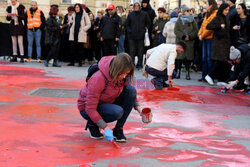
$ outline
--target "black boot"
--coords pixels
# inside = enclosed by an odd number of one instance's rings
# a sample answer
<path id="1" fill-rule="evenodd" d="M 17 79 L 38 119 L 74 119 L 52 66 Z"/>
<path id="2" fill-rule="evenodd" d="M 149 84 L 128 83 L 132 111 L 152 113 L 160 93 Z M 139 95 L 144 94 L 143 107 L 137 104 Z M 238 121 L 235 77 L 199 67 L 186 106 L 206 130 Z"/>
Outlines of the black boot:
<path id="1" fill-rule="evenodd" d="M 13 58 L 9 61 L 12 62 L 17 62 L 17 55 L 13 55 Z"/>
<path id="2" fill-rule="evenodd" d="M 180 79 L 181 73 L 181 69 L 178 69 L 178 73 L 177 74 L 176 79 Z"/>
<path id="3" fill-rule="evenodd" d="M 189 69 L 186 73 L 186 80 L 191 80 L 190 75 L 190 71 Z"/>
<path id="4" fill-rule="evenodd" d="M 60 67 L 62 66 L 58 64 L 57 61 L 54 60 L 53 63 L 53 65 L 51 66 L 56 67 Z"/>
<path id="5" fill-rule="evenodd" d="M 20 62 L 23 63 L 24 63 L 24 59 L 22 55 L 21 58 Z"/>

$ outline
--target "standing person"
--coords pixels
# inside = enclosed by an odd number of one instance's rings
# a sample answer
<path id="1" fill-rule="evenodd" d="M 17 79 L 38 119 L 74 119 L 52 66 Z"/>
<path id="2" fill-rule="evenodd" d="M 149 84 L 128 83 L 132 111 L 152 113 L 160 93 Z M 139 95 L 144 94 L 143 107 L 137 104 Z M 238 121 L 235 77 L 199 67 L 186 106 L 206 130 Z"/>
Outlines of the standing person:
<path id="1" fill-rule="evenodd" d="M 219 8 L 224 2 L 225 4 L 225 0 L 217 0 L 217 8 Z"/>
<path id="2" fill-rule="evenodd" d="M 227 15 L 229 11 L 229 5 L 225 3 L 221 4 L 219 8 L 216 16 L 211 22 L 207 24 L 206 29 L 209 30 L 213 30 L 214 32 L 211 48 L 211 59 L 213 60 L 214 64 L 213 70 L 212 70 L 210 75 L 207 75 L 207 79 L 209 79 L 209 83 L 213 83 L 213 81 L 216 77 L 220 82 L 225 82 L 228 77 L 230 68 L 228 62 L 227 62 L 229 57 L 230 47 L 230 27 L 229 20 L 227 17 Z"/>
<path id="3" fill-rule="evenodd" d="M 195 39 L 197 35 L 198 30 L 197 25 L 194 19 L 194 16 L 190 14 L 190 10 L 187 6 L 183 6 L 181 9 L 181 11 L 183 15 L 181 16 L 180 16 L 175 25 L 174 31 L 176 35 L 176 38 L 177 42 L 180 41 L 185 41 L 187 47 L 184 53 L 180 55 L 180 53 L 177 57 L 177 61 L 176 66 L 177 64 L 178 73 L 176 77 L 177 79 L 180 78 L 181 72 L 182 63 L 184 62 L 186 70 L 186 80 L 190 80 L 190 65 L 194 58 L 194 47 Z"/>
<path id="4" fill-rule="evenodd" d="M 91 25 L 92 26 L 88 29 L 88 33 L 87 31 L 89 37 L 87 38 L 89 38 L 87 42 L 88 42 L 88 46 L 90 47 L 86 48 L 84 49 L 86 49 L 86 53 L 89 63 L 89 65 L 92 65 L 93 63 L 94 50 L 97 39 L 96 35 L 94 31 L 94 15 L 91 11 L 90 13 L 88 13 L 90 19 Z M 85 61 L 84 59 L 83 61 Z"/>
<path id="5" fill-rule="evenodd" d="M 10 27 L 10 33 L 12 41 L 13 52 L 12 59 L 9 61 L 13 62 L 17 62 L 17 41 L 19 47 L 21 59 L 20 62 L 24 63 L 23 55 L 24 57 L 24 55 L 23 37 L 25 28 L 24 26 L 25 14 L 24 9 L 25 11 L 25 7 L 16 0 L 11 0 L 11 5 L 7 7 L 6 12 L 7 10 L 7 20 L 10 21 L 11 21 L 10 24 L 9 29 Z"/>
<path id="6" fill-rule="evenodd" d="M 235 39 L 235 45 L 238 46 L 243 44 L 247 44 L 250 43 L 250 17 L 247 13 L 246 5 L 243 3 L 242 3 L 237 6 L 237 12 L 239 16 L 239 18 L 235 25 L 231 25 L 233 26 L 234 34 L 236 34 Z"/>
<path id="7" fill-rule="evenodd" d="M 28 50 L 28 59 L 25 61 L 28 62 L 32 60 L 33 46 L 33 41 L 35 38 L 36 46 L 37 58 L 37 62 L 41 63 L 41 40 L 42 32 L 46 24 L 46 20 L 45 19 L 44 14 L 37 6 L 37 1 L 31 1 L 31 8 L 26 11 L 27 29 Z"/>
<path id="8" fill-rule="evenodd" d="M 118 47 L 118 53 L 122 53 L 125 52 L 125 46 L 124 48 L 125 40 L 125 33 L 126 35 L 125 25 L 127 17 L 125 10 L 122 6 L 118 6 L 117 9 L 118 15 L 120 16 L 121 20 L 121 29 L 120 27 L 121 34 L 119 38 Z"/>
<path id="9" fill-rule="evenodd" d="M 112 4 L 108 6 L 108 13 L 102 18 L 101 31 L 101 41 L 103 41 L 103 56 L 116 55 L 117 52 L 116 43 L 117 42 L 119 41 L 121 24 L 121 19 L 117 14 L 115 6 Z"/>
<path id="10" fill-rule="evenodd" d="M 95 52 L 95 59 L 99 62 L 102 56 L 103 44 L 101 40 L 100 41 L 101 34 L 100 30 L 102 18 L 104 14 L 104 11 L 103 10 L 99 10 L 97 13 L 97 16 L 94 23 L 94 29 L 96 36 L 97 41 L 96 42 L 94 50 Z"/>
<path id="11" fill-rule="evenodd" d="M 170 21 L 165 24 L 163 32 L 163 35 L 166 39 L 166 43 L 169 44 L 176 44 L 176 36 L 174 32 L 174 28 L 177 20 L 178 20 L 178 13 L 174 11 L 170 14 Z"/>
<path id="12" fill-rule="evenodd" d="M 139 103 L 135 101 L 137 95 L 136 90 L 132 85 L 128 85 L 128 81 L 132 80 L 134 73 L 134 64 L 130 56 L 125 53 L 121 53 L 116 56 L 107 56 L 102 58 L 98 64 L 99 70 L 92 75 L 84 86 L 80 91 L 77 103 L 80 112 L 83 118 L 87 120 L 86 129 L 89 129 L 90 133 L 90 137 L 95 139 L 99 139 L 103 138 L 103 134 L 101 134 L 99 129 L 104 129 L 104 135 L 107 140 L 111 141 L 115 138 L 116 142 L 126 142 L 127 139 L 124 135 L 123 131 L 123 127 L 133 107 L 140 112 Z M 113 133 L 107 123 L 112 122 L 117 120 Z"/>
<path id="13" fill-rule="evenodd" d="M 50 9 L 49 16 L 46 23 L 46 31 L 45 42 L 49 48 L 49 51 L 46 59 L 44 62 L 45 67 L 48 67 L 49 62 L 52 58 L 53 60 L 53 67 L 61 67 L 57 62 L 59 50 L 60 45 L 61 29 L 63 28 L 60 24 L 60 20 L 58 16 L 58 11 L 59 11 L 57 7 L 52 5 Z"/>
<path id="14" fill-rule="evenodd" d="M 201 81 L 205 81 L 205 77 L 208 75 L 210 75 L 213 68 L 213 63 L 211 57 L 211 41 L 213 37 L 213 31 L 211 30 L 207 30 L 206 28 L 207 24 L 211 22 L 213 20 L 217 13 L 217 2 L 216 4 L 215 0 L 208 0 L 206 6 L 207 12 L 204 19 L 201 27 L 198 33 L 199 39 L 199 40 L 203 42 L 202 51 L 202 78 L 198 80 Z"/>
<path id="15" fill-rule="evenodd" d="M 236 5 L 235 4 L 236 0 L 227 0 L 227 4 L 230 6 L 228 15 L 226 16 L 229 18 L 230 24 L 230 28 L 231 32 L 230 30 L 231 38 L 231 45 L 235 46 L 237 45 L 236 42 L 238 38 L 238 32 L 234 30 L 237 30 L 232 28 L 236 25 L 237 25 L 237 24 L 239 20 L 240 19 L 236 9 Z"/>
<path id="16" fill-rule="evenodd" d="M 70 29 L 69 37 L 69 41 L 71 41 L 71 55 L 73 55 L 73 57 L 71 57 L 71 60 L 68 66 L 74 66 L 75 60 L 79 61 L 78 62 L 78 66 L 81 67 L 82 65 L 82 61 L 84 52 L 83 43 L 86 43 L 87 41 L 87 32 L 91 25 L 89 17 L 85 10 L 83 9 L 79 3 L 78 3 L 74 5 L 75 13 L 72 15 L 73 21 L 72 25 Z"/>
<path id="17" fill-rule="evenodd" d="M 153 26 L 152 33 L 152 42 L 153 42 L 152 46 L 155 47 L 163 43 L 165 43 L 165 39 L 166 40 L 164 36 L 163 35 L 163 31 L 164 27 L 168 20 L 168 16 L 166 14 L 166 9 L 162 7 L 161 7 L 157 9 L 158 13 L 158 17 L 155 22 Z"/>
<path id="18" fill-rule="evenodd" d="M 61 49 L 60 49 L 62 54 L 63 60 L 69 61 L 70 59 L 69 54 L 70 56 L 70 50 L 69 35 L 70 29 L 72 25 L 73 21 L 72 16 L 74 12 L 74 8 L 73 6 L 69 6 L 67 10 L 69 12 L 64 16 L 63 27 L 63 33 L 62 40 Z"/>
<path id="19" fill-rule="evenodd" d="M 146 53 L 147 50 L 151 48 L 152 48 L 152 43 L 153 45 L 152 38 L 153 22 L 153 21 L 156 16 L 155 12 L 152 8 L 149 2 L 151 1 L 149 0 L 142 0 L 141 3 L 142 3 L 141 8 L 141 10 L 147 13 L 150 19 L 150 22 L 148 27 L 148 31 L 150 43 L 150 47 L 145 47 L 144 53 Z"/>
<path id="20" fill-rule="evenodd" d="M 156 89 L 161 89 L 164 87 L 168 87 L 168 86 L 172 87 L 173 83 L 172 79 L 173 73 L 175 66 L 175 60 L 177 56 L 177 54 L 179 54 L 183 53 L 186 48 L 186 44 L 182 41 L 180 41 L 176 43 L 178 44 L 162 44 L 158 46 L 147 51 L 146 58 L 147 59 L 146 64 L 145 71 L 149 74 L 155 77 L 151 81 L 154 85 Z M 164 82 L 168 80 L 169 84 L 169 85 Z"/>
<path id="21" fill-rule="evenodd" d="M 140 9 L 140 5 L 141 5 L 139 0 L 135 0 L 134 5 L 134 11 L 128 15 L 127 21 L 126 24 L 127 33 L 129 45 L 130 56 L 132 57 L 133 61 L 135 61 L 135 57 L 137 54 L 138 58 L 138 62 L 136 66 L 136 68 L 141 69 L 143 65 L 143 57 L 144 41 L 146 30 L 147 27 L 149 30 L 150 24 L 150 20 L 148 14 Z"/>
<path id="22" fill-rule="evenodd" d="M 129 6 L 129 14 L 133 12 L 133 4 L 132 2 Z"/>

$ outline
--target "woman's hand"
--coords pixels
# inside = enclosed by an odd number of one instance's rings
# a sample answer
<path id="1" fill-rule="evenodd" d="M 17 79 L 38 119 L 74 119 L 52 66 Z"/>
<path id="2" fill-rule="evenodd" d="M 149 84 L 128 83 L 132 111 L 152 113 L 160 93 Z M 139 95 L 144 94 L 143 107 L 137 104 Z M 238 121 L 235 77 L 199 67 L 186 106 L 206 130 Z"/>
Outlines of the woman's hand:
<path id="1" fill-rule="evenodd" d="M 137 111 L 141 116 L 141 110 L 139 105 L 135 107 L 135 111 L 136 109 Z"/>
<path id="2" fill-rule="evenodd" d="M 221 28 L 224 29 L 225 28 L 225 24 L 221 24 Z"/>
<path id="3" fill-rule="evenodd" d="M 200 34 L 199 39 L 201 42 L 202 40 L 202 36 Z"/>
<path id="4" fill-rule="evenodd" d="M 240 27 L 237 25 L 236 24 L 233 28 L 233 30 L 240 30 Z"/>

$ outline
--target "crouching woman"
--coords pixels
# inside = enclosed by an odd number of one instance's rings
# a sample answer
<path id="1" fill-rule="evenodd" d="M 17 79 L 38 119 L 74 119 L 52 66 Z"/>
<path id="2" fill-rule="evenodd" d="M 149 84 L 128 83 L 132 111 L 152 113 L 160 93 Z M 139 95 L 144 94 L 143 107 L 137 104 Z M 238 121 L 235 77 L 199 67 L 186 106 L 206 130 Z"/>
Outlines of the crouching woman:
<path id="1" fill-rule="evenodd" d="M 99 70 L 92 75 L 84 86 L 80 92 L 78 100 L 78 108 L 83 118 L 87 120 L 87 124 L 86 129 L 88 128 L 90 133 L 90 137 L 95 139 L 99 139 L 103 138 L 103 134 L 100 133 L 100 129 L 104 129 L 104 135 L 107 140 L 111 141 L 114 139 L 118 142 L 126 142 L 126 138 L 123 132 L 123 127 L 133 107 L 140 113 L 139 104 L 136 100 L 137 93 L 135 88 L 127 83 L 132 80 L 134 73 L 134 65 L 133 61 L 129 55 L 125 53 L 122 53 L 116 56 L 111 56 L 103 57 L 98 64 Z M 112 132 L 110 128 L 106 123 L 117 121 L 115 127 Z"/>

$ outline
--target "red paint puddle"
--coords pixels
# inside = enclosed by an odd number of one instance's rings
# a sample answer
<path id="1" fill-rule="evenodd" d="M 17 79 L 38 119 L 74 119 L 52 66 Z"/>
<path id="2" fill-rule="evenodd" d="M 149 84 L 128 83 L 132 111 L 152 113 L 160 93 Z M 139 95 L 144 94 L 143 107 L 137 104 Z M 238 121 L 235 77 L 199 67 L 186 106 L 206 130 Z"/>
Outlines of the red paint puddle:
<path id="1" fill-rule="evenodd" d="M 200 166 L 215 166 L 219 165 L 230 166 L 247 166 L 250 162 L 250 152 L 242 145 L 233 143 L 233 141 L 238 139 L 249 140 L 250 133 L 250 129 L 228 127 L 224 125 L 223 120 L 227 120 L 234 119 L 233 115 L 245 115 L 249 116 L 250 97 L 241 93 L 235 92 L 224 94 L 219 93 L 220 90 L 205 87 L 189 86 L 190 87 L 179 86 L 181 91 L 155 90 L 138 90 L 138 98 L 143 107 L 150 107 L 154 116 L 153 118 L 154 128 L 141 122 L 141 118 L 136 112 L 132 112 L 131 117 L 135 119 L 135 122 L 130 121 L 125 124 L 124 131 L 128 138 L 128 142 L 119 144 L 120 149 L 115 149 L 113 145 L 105 140 L 96 141 L 88 137 L 88 132 L 84 131 L 86 121 L 82 119 L 76 107 L 76 98 L 30 97 L 29 92 L 35 89 L 40 88 L 80 89 L 84 83 L 83 81 L 66 81 L 64 78 L 47 76 L 42 69 L 38 69 L 9 66 L 5 66 L 0 66 L 0 130 L 1 134 L 0 143 L 0 166 L 46 166 L 67 165 L 92 166 L 87 163 L 102 161 L 106 159 L 119 162 L 119 159 L 138 159 L 138 157 L 151 158 L 165 162 L 181 162 L 202 160 Z M 173 149 L 171 146 L 180 143 L 190 144 L 196 148 L 189 148 Z M 170 107 L 177 107 L 173 104 L 169 104 L 166 109 L 163 105 L 176 100 L 180 105 L 177 110 Z M 112 163 L 108 166 L 135 166 L 137 165 L 131 164 Z M 188 104 L 192 104 L 194 108 L 184 108 Z M 215 136 L 219 138 L 212 138 Z"/>

